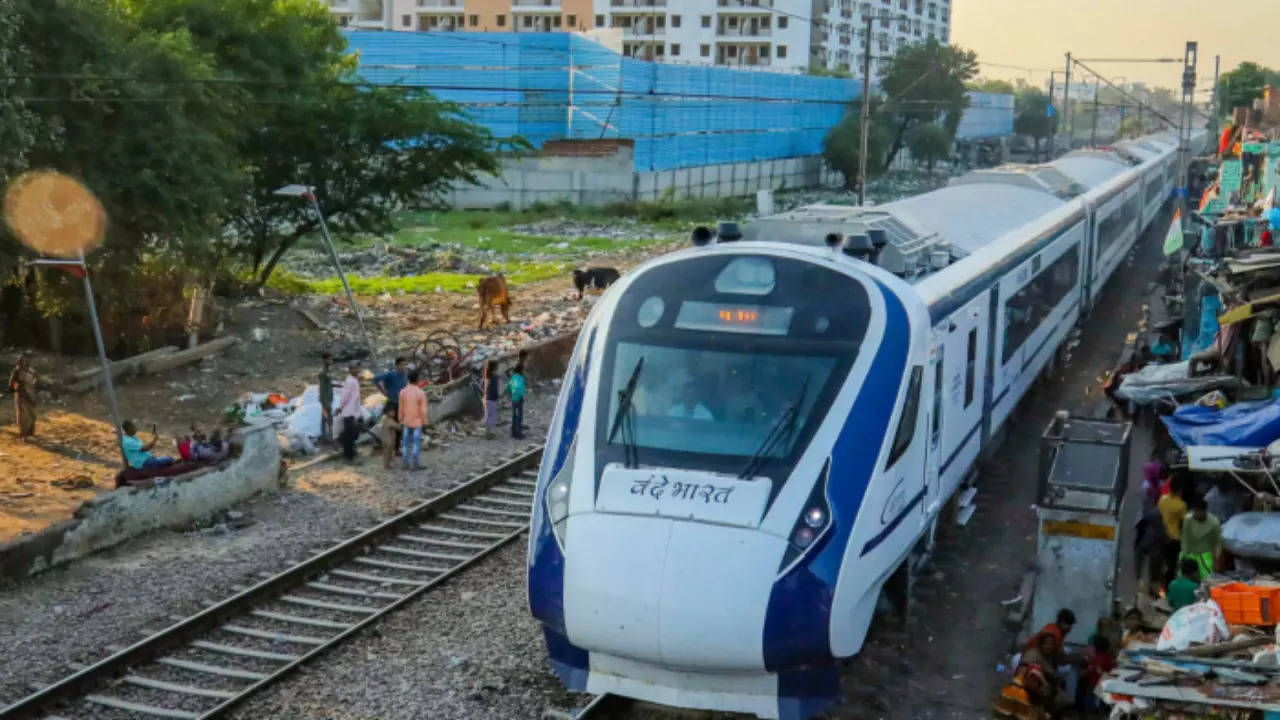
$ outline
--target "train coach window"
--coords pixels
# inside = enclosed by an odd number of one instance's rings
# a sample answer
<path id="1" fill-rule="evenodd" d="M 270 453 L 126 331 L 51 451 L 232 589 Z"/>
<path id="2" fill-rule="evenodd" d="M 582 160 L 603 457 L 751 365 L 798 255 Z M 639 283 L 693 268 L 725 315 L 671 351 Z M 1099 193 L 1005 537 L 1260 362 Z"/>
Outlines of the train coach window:
<path id="1" fill-rule="evenodd" d="M 1011 297 L 1005 307 L 1002 363 L 1008 363 L 1014 354 L 1041 325 L 1062 300 L 1078 283 L 1079 254 L 1078 245 L 1071 247 Z"/>
<path id="2" fill-rule="evenodd" d="M 910 445 L 915 433 L 918 416 L 923 370 L 923 366 L 915 366 L 912 371 L 903 409 L 895 435 L 892 448 L 886 466 L 886 470 L 894 465 L 899 458 L 904 454 Z"/>

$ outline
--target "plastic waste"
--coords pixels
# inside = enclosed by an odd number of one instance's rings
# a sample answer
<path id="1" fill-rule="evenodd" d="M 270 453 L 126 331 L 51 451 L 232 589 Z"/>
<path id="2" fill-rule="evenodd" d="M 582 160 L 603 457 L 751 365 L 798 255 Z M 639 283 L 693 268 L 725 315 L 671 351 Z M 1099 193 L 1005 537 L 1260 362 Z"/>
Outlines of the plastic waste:
<path id="1" fill-rule="evenodd" d="M 1216 602 L 1209 600 L 1181 608 L 1170 617 L 1161 632 L 1157 644 L 1157 650 L 1164 651 L 1169 650 L 1180 651 L 1185 650 L 1193 645 L 1218 643 L 1229 639 L 1230 633 L 1224 615 Z"/>

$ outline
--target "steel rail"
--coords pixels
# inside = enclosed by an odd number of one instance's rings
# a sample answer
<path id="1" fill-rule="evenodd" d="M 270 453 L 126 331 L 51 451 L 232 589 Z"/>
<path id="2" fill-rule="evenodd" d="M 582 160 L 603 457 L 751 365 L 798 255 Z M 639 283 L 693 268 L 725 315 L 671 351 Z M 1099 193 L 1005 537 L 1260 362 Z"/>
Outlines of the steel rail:
<path id="1" fill-rule="evenodd" d="M 229 621 L 251 615 L 257 605 L 281 599 L 293 590 L 306 589 L 307 583 L 387 541 L 393 541 L 407 529 L 438 516 L 528 470 L 535 470 L 543 451 L 540 447 L 522 454 L 409 509 L 337 545 L 139 641 L 0 710 L 0 718 L 37 718 L 57 704 L 87 698 L 106 681 L 126 677 L 127 671 L 139 665 L 160 659 L 166 652 L 188 646 L 205 634 L 222 629 Z M 211 709 L 188 714 L 196 718 L 218 718 L 261 690 L 279 681 L 307 663 L 334 648 L 355 634 L 479 562 L 527 531 L 527 525 L 497 533 L 466 559 L 423 582 L 383 607 L 370 608 L 367 616 L 345 627 L 340 632 L 280 667 L 240 690 Z M 174 711 L 170 717 L 183 716 L 183 711 Z"/>

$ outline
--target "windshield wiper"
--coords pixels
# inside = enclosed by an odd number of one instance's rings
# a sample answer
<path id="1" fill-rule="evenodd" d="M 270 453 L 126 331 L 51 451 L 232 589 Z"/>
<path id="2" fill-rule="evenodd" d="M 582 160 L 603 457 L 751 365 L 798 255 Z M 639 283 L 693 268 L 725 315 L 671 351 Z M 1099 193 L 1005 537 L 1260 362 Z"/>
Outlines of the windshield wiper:
<path id="1" fill-rule="evenodd" d="M 607 442 L 612 443 L 619 430 L 623 428 L 624 460 L 624 465 L 629 468 L 638 467 L 638 449 L 635 438 L 632 403 L 638 380 L 644 364 L 644 357 L 641 356 L 635 366 L 624 389 L 618 392 L 619 404 L 614 416 Z"/>
<path id="2" fill-rule="evenodd" d="M 800 408 L 803 404 L 810 378 L 806 375 L 800 389 L 799 397 L 785 409 L 773 426 L 738 477 L 743 480 L 752 478 L 763 463 L 765 459 L 772 450 L 784 437 L 789 439 L 794 431 Z"/>

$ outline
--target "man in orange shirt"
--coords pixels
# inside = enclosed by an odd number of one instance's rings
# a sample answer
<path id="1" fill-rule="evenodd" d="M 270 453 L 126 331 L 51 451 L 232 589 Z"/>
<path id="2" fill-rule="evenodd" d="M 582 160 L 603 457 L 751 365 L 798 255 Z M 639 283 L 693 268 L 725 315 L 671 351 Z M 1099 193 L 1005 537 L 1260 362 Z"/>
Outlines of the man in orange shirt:
<path id="1" fill-rule="evenodd" d="M 398 418 L 402 428 L 402 454 L 405 469 L 416 470 L 420 469 L 420 456 L 422 429 L 428 421 L 428 412 L 426 396 L 419 386 L 419 373 L 416 369 L 409 372 L 406 385 L 400 392 L 398 399 Z"/>

